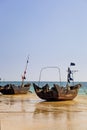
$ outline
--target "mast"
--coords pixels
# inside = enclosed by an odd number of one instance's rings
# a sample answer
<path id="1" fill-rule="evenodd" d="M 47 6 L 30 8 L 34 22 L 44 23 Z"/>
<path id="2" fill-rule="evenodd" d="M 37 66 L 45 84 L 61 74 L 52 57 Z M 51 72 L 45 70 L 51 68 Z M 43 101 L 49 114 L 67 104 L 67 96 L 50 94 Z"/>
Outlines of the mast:
<path id="1" fill-rule="evenodd" d="M 26 74 L 27 68 L 29 61 L 29 57 L 28 55 L 27 60 L 24 72 L 22 76 L 22 85 L 20 86 L 23 86 L 24 81 L 26 78 Z"/>
<path id="2" fill-rule="evenodd" d="M 69 66 L 68 68 L 67 81 L 67 87 L 69 85 L 72 80 L 73 83 L 74 84 L 73 71 L 71 71 L 71 67 L 70 69 L 71 66 L 75 66 L 75 63 L 72 63 L 71 61 L 70 66 L 70 68 Z"/>
<path id="3" fill-rule="evenodd" d="M 0 79 L 0 84 L 1 82 L 1 77 Z"/>

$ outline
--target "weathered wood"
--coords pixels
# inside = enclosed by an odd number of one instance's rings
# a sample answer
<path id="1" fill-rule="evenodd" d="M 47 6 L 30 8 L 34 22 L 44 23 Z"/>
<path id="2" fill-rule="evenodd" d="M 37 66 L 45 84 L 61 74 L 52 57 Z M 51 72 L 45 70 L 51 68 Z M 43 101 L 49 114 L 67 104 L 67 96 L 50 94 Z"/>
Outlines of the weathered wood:
<path id="1" fill-rule="evenodd" d="M 79 88 L 81 87 L 81 84 L 77 84 L 73 86 L 70 86 L 62 87 L 57 84 L 53 84 L 55 85 L 50 89 L 49 90 L 49 85 L 47 84 L 43 87 L 41 88 L 35 84 L 33 82 L 34 89 L 38 97 L 44 100 L 51 101 L 61 101 L 68 100 L 72 100 L 77 96 Z"/>
<path id="2" fill-rule="evenodd" d="M 25 94 L 29 91 L 30 85 L 30 83 L 26 84 L 25 83 L 22 87 L 21 85 L 19 86 L 12 84 L 8 84 L 4 86 L 0 86 L 0 92 L 3 94 L 7 95 L 11 94 L 9 95 L 14 94 Z"/>

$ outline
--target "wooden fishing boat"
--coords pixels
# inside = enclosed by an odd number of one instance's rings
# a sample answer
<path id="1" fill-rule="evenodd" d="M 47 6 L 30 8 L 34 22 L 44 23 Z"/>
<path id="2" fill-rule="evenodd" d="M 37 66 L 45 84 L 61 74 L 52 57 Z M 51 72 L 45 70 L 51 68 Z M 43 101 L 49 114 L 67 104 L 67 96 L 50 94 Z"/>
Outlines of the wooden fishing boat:
<path id="1" fill-rule="evenodd" d="M 29 57 L 28 57 L 25 69 L 22 77 L 22 81 L 20 85 L 11 84 L 7 84 L 3 86 L 0 85 L 0 93 L 8 95 L 9 94 L 25 94 L 29 91 L 31 83 L 30 85 L 30 83 L 26 83 L 25 85 L 24 80 L 26 79 L 25 75 L 26 75 L 27 66 L 29 61 Z"/>
<path id="2" fill-rule="evenodd" d="M 25 94 L 29 91 L 30 85 L 30 83 L 26 83 L 28 84 L 23 84 L 23 86 L 19 85 L 21 86 L 19 86 L 12 84 L 7 84 L 4 86 L 0 86 L 0 92 L 3 94 L 7 95 L 11 94 L 9 95 L 16 94 Z"/>
<path id="3" fill-rule="evenodd" d="M 61 81 L 59 86 L 58 84 L 53 84 L 53 87 L 50 87 L 49 84 L 47 84 L 41 87 L 38 85 L 34 83 L 33 82 L 34 89 L 38 97 L 44 100 L 51 101 L 59 101 L 72 100 L 77 96 L 79 89 L 81 86 L 81 84 L 70 85 L 70 81 L 74 79 L 72 78 L 71 77 L 71 73 L 73 76 L 73 72 L 69 69 L 71 68 L 68 68 L 67 83 L 65 87 L 61 86 Z M 42 68 L 40 74 L 40 76 L 41 78 L 41 74 L 42 70 L 47 68 L 49 67 L 44 67 L 46 68 Z M 70 65 L 75 65 L 73 63 Z M 59 67 L 58 70 L 60 70 Z M 57 68 L 56 66 L 55 68 Z M 60 71 L 59 72 L 60 74 Z"/>
<path id="4" fill-rule="evenodd" d="M 51 101 L 60 101 L 64 100 L 62 101 L 67 100 L 72 100 L 77 96 L 79 88 L 81 87 L 81 84 L 77 84 L 73 86 L 62 87 L 57 84 L 54 84 L 52 88 L 50 89 L 49 90 L 49 85 L 47 84 L 41 88 L 35 84 L 33 82 L 34 89 L 38 97 L 44 100 Z"/>

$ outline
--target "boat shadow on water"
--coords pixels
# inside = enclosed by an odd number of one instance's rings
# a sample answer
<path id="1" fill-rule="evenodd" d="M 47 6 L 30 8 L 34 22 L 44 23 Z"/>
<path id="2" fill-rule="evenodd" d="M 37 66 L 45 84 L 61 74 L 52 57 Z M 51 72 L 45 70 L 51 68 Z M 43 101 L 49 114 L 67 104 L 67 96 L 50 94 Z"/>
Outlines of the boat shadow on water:
<path id="1" fill-rule="evenodd" d="M 70 100 L 68 101 L 57 101 L 59 102 L 55 101 L 50 101 L 52 102 L 44 101 L 40 102 L 35 105 L 34 117 L 36 117 L 36 118 L 40 116 L 44 116 L 43 115 L 47 118 L 48 116 L 48 119 L 50 115 L 51 116 L 55 118 L 61 118 L 61 119 L 65 116 L 70 116 L 68 117 L 73 118 L 73 115 L 75 118 L 77 114 L 78 117 L 79 113 L 80 113 L 80 114 L 85 111 L 87 112 L 87 108 L 86 110 L 87 105 L 85 106 L 86 105 L 82 106 L 77 100 L 72 100 L 72 101 Z"/>

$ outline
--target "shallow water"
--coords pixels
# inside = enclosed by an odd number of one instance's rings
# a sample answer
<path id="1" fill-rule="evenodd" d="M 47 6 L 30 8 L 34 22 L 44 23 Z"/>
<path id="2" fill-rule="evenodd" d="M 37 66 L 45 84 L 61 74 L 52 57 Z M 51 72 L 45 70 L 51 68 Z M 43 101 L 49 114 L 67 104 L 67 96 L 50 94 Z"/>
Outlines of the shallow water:
<path id="1" fill-rule="evenodd" d="M 46 102 L 38 98 L 35 93 L 29 93 L 25 95 L 0 95 L 0 130 L 37 130 L 35 129 L 42 130 L 49 130 L 47 129 L 54 130 L 87 130 L 87 95 L 79 95 L 72 101 L 53 102 Z"/>
<path id="2" fill-rule="evenodd" d="M 46 83 L 49 84 L 50 87 L 52 87 L 54 83 L 57 84 L 59 84 L 60 86 L 60 82 L 49 82 L 51 81 L 47 82 L 44 81 L 40 82 L 37 81 L 35 82 L 36 81 L 32 82 L 34 81 L 29 82 L 25 81 L 24 83 L 30 83 L 31 85 L 29 90 L 32 92 L 34 92 L 33 83 L 36 83 L 38 86 L 38 83 L 41 87 L 45 85 Z M 77 94 L 82 95 L 83 95 L 87 94 L 87 82 L 74 82 L 74 84 L 78 84 L 79 83 L 83 86 L 79 89 L 79 93 Z M 1 83 L 0 81 L 0 85 L 3 86 L 7 84 L 10 84 L 21 85 L 21 81 L 2 81 Z M 61 82 L 61 87 L 62 86 L 66 86 L 67 83 L 65 82 Z M 70 84 L 73 85 L 73 83 Z"/>

